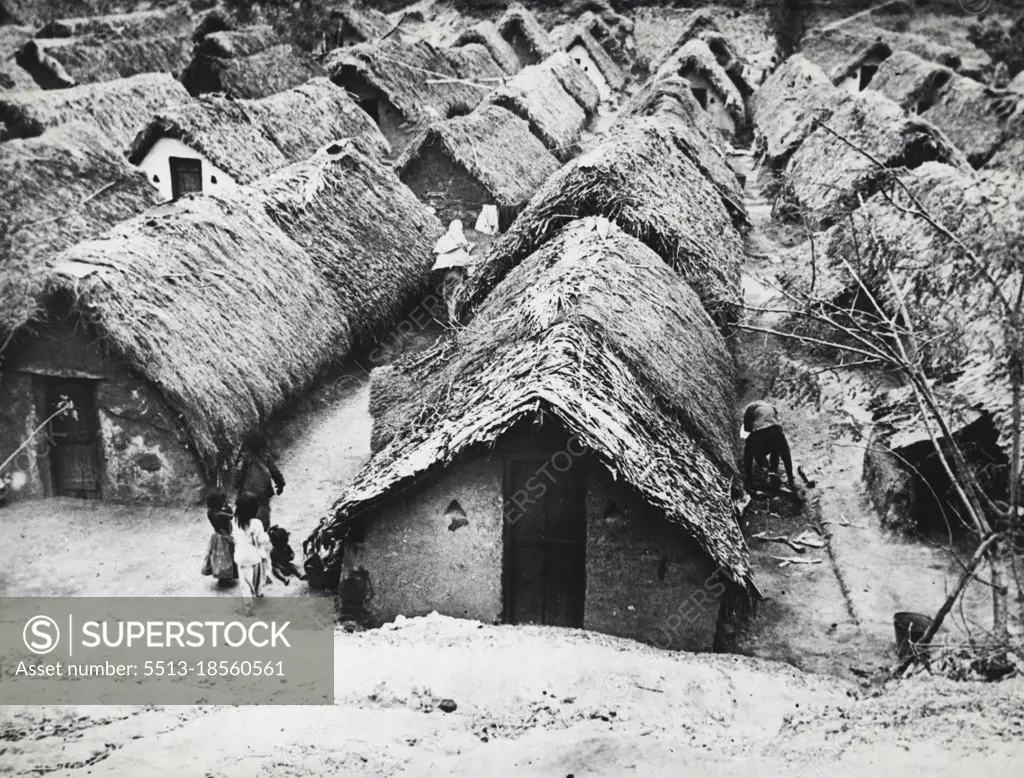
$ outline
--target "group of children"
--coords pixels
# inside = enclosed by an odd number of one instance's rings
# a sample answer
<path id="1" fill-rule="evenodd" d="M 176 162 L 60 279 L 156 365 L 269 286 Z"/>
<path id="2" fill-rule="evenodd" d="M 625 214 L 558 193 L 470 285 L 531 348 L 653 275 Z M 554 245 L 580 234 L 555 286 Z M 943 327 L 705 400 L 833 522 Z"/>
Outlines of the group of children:
<path id="1" fill-rule="evenodd" d="M 305 579 L 294 563 L 294 552 L 290 546 L 288 530 L 270 524 L 269 499 L 275 493 L 280 494 L 284 486 L 284 480 L 266 451 L 266 440 L 260 435 L 254 435 L 246 442 L 245 457 L 236 477 L 239 493 L 233 513 L 224 490 L 216 489 L 207 496 L 207 515 L 214 531 L 209 542 L 202 573 L 217 578 L 220 583 L 240 582 L 243 588 L 242 595 L 250 609 L 254 598 L 262 596 L 263 586 L 270 583 L 271 574 L 287 586 L 292 576 Z M 233 532 L 234 525 L 239 529 L 237 539 Z"/>

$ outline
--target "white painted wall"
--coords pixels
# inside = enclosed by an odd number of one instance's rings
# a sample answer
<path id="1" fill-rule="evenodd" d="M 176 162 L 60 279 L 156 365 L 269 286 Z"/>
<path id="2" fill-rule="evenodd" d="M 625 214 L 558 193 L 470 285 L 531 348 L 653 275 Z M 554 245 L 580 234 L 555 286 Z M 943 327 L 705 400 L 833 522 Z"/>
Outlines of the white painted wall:
<path id="1" fill-rule="evenodd" d="M 707 97 L 706 111 L 710 114 L 717 128 L 728 136 L 734 135 L 736 131 L 735 122 L 727 110 L 724 97 L 712 84 L 709 80 L 699 73 L 691 72 L 683 75 L 692 87 L 702 88 L 706 91 Z"/>
<path id="2" fill-rule="evenodd" d="M 236 181 L 228 174 L 214 165 L 205 157 L 177 139 L 160 138 L 152 147 L 144 158 L 139 164 L 139 168 L 145 173 L 150 183 L 157 188 L 163 200 L 170 200 L 172 196 L 171 176 L 169 161 L 170 156 L 202 160 L 203 193 L 213 193 L 231 189 L 237 186 Z"/>
<path id="3" fill-rule="evenodd" d="M 611 89 L 606 79 L 595 63 L 588 51 L 582 44 L 576 43 L 568 49 L 569 56 L 577 62 L 597 88 L 601 101 L 606 103 L 611 97 Z"/>

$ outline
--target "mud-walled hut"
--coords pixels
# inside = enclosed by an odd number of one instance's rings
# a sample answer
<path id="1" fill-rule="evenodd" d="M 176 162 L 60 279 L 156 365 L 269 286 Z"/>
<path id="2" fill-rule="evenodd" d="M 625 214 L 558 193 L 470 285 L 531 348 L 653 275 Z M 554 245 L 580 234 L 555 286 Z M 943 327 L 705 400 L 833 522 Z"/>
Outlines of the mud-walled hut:
<path id="1" fill-rule="evenodd" d="M 0 141 L 40 136 L 47 128 L 72 122 L 91 124 L 103 132 L 108 142 L 126 148 L 140 128 L 155 114 L 164 110 L 172 110 L 189 102 L 190 98 L 183 86 L 168 74 L 151 73 L 118 80 L 72 87 L 59 90 L 36 90 L 0 93 Z"/>
<path id="2" fill-rule="evenodd" d="M 928 162 L 941 162 L 969 170 L 968 160 L 943 133 L 922 117 L 907 115 L 897 104 L 872 89 L 850 96 L 793 151 L 784 171 L 785 183 L 775 205 L 776 213 L 782 216 L 790 215 L 804 219 L 806 223 L 827 226 L 857 207 L 860 198 L 869 198 L 885 183 L 892 169 L 914 169 Z"/>
<path id="3" fill-rule="evenodd" d="M 733 471 L 731 448 L 732 363 L 724 342 L 688 285 L 648 248 L 601 218 L 588 218 L 569 225 L 505 278 L 459 337 L 425 361 L 405 366 L 414 388 L 374 422 L 392 424 L 392 436 L 359 473 L 305 545 L 337 574 L 341 617 L 374 624 L 432 612 L 487 622 L 534 623 L 583 628 L 639 639 L 672 649 L 712 650 L 722 603 L 752 585 L 745 546 L 729 500 Z"/>
<path id="4" fill-rule="evenodd" d="M 221 93 L 230 98 L 243 99 L 259 99 L 298 86 L 311 79 L 325 74 L 319 63 L 308 55 L 290 44 L 281 44 L 248 56 L 224 58 L 196 53 L 180 76 L 180 80 L 191 95 L 195 97 L 210 93 Z"/>
<path id="5" fill-rule="evenodd" d="M 676 75 L 688 81 L 692 92 L 699 103 L 711 116 L 721 132 L 729 138 L 745 133 L 748 127 L 747 111 L 743 96 L 733 81 L 719 64 L 712 51 L 704 41 L 692 38 L 686 43 L 663 64 L 656 73 L 661 77 Z"/>
<path id="6" fill-rule="evenodd" d="M 458 47 L 470 44 L 477 44 L 483 46 L 502 70 L 509 75 L 515 75 L 522 67 L 519 59 L 509 43 L 500 35 L 495 24 L 488 20 L 484 20 L 463 31 L 452 42 L 452 47 Z"/>
<path id="7" fill-rule="evenodd" d="M 514 51 L 522 67 L 537 64 L 555 52 L 557 48 L 551 40 L 547 31 L 533 13 L 518 3 L 514 3 L 508 7 L 497 22 L 498 32 Z"/>
<path id="8" fill-rule="evenodd" d="M 388 152 L 387 143 L 376 126 L 343 90 L 325 78 L 317 78 L 295 88 L 258 100 L 234 100 L 212 94 L 192 101 L 178 109 L 159 113 L 138 133 L 129 149 L 128 160 L 140 167 L 165 201 L 190 192 L 216 192 L 252 182 L 290 164 L 308 158 L 328 142 L 358 136 L 371 146 L 376 145 L 382 155 Z"/>
<path id="9" fill-rule="evenodd" d="M 344 88 L 377 125 L 391 146 L 393 155 L 398 156 L 423 129 L 438 121 L 467 114 L 476 107 L 501 80 L 505 74 L 480 44 L 467 44 L 454 48 L 436 47 L 423 40 L 405 41 L 389 38 L 373 45 L 362 44 L 335 50 L 328 55 L 325 67 L 334 83 Z"/>
<path id="10" fill-rule="evenodd" d="M 485 205 L 497 206 L 499 231 L 506 230 L 520 210 L 547 178 L 559 168 L 559 162 L 530 131 L 527 123 L 504 109 L 492 104 L 483 104 L 466 116 L 454 118 L 434 125 L 413 142 L 395 166 L 399 177 L 421 200 L 434 208 L 443 224 L 459 218 L 464 224 L 473 225 Z"/>
<path id="11" fill-rule="evenodd" d="M 531 133 L 558 159 L 564 162 L 577 155 L 579 138 L 596 113 L 600 97 L 597 89 L 575 62 L 565 52 L 549 56 L 542 64 L 525 67 L 505 85 L 491 93 L 486 100 L 507 110 L 527 122 Z"/>
<path id="12" fill-rule="evenodd" d="M 671 122 L 658 117 L 640 117 L 613 127 L 592 149 L 564 166 L 547 180 L 509 229 L 493 245 L 457 303 L 461 316 L 469 313 L 511 269 L 532 254 L 569 222 L 590 215 L 604 216 L 649 247 L 693 286 L 713 317 L 723 323 L 734 320 L 740 300 L 739 269 L 743 255 L 742 238 L 717 187 L 705 177 L 686 151 L 686 142 L 673 134 Z"/>
<path id="13" fill-rule="evenodd" d="M 0 383 L 0 456 L 5 456 L 67 398 L 74 404 L 75 415 L 61 416 L 52 428 L 60 433 L 42 452 L 19 463 L 22 497 L 62 495 L 121 501 L 171 503 L 197 500 L 204 486 L 217 481 L 245 435 L 304 391 L 328 365 L 390 326 L 425 285 L 441 226 L 389 168 L 350 142 L 333 146 L 250 187 L 219 195 L 192 195 L 154 208 L 58 255 L 47 267 L 34 310 L 22 313 L 4 353 Z"/>
<path id="14" fill-rule="evenodd" d="M 754 125 L 755 145 L 767 165 L 776 170 L 783 168 L 795 150 L 817 127 L 817 122 L 827 120 L 843 100 L 843 95 L 817 65 L 798 53 L 789 58 L 771 74 L 753 95 L 750 102 L 752 120 Z"/>
<path id="15" fill-rule="evenodd" d="M 594 84 L 598 91 L 602 102 L 609 101 L 614 93 L 621 91 L 625 85 L 626 77 L 622 70 L 591 33 L 589 28 L 579 21 L 568 25 L 560 34 L 560 48 L 566 52 Z"/>

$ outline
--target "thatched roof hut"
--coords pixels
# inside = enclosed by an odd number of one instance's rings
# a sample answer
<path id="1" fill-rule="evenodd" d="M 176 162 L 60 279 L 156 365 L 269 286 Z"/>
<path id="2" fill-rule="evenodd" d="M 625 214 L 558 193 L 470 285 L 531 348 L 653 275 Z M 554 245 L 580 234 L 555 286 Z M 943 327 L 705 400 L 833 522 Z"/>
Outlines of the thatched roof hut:
<path id="1" fill-rule="evenodd" d="M 325 78 L 317 78 L 297 87 L 257 100 L 236 100 L 214 95 L 191 101 L 175 110 L 159 113 L 134 139 L 127 156 L 132 164 L 139 164 L 160 138 L 172 138 L 181 141 L 242 184 L 250 183 L 292 163 L 305 159 L 330 142 L 352 137 L 361 137 L 373 144 L 383 153 L 388 149 L 386 142 L 368 116 L 355 105 L 344 91 Z"/>
<path id="2" fill-rule="evenodd" d="M 271 25 L 256 25 L 242 29 L 218 31 L 204 36 L 195 49 L 196 53 L 206 56 L 218 58 L 247 57 L 264 51 L 282 43 L 280 36 Z"/>
<path id="3" fill-rule="evenodd" d="M 477 106 L 504 74 L 491 59 L 491 69 L 482 73 L 470 72 L 473 65 L 482 66 L 478 56 L 465 52 L 472 44 L 455 49 L 436 47 L 424 41 L 405 41 L 389 38 L 371 46 L 365 44 L 334 50 L 328 57 L 325 67 L 335 83 L 357 94 L 369 87 L 384 95 L 409 123 L 427 124 L 450 117 L 454 112 L 465 113 Z"/>
<path id="4" fill-rule="evenodd" d="M 457 47 L 469 44 L 478 44 L 484 46 L 488 51 L 493 59 L 506 74 L 513 75 L 521 69 L 521 64 L 515 52 L 510 45 L 500 34 L 495 24 L 488 20 L 484 20 L 461 32 L 453 41 L 452 46 Z"/>
<path id="5" fill-rule="evenodd" d="M 954 76 L 954 71 L 947 67 L 922 58 L 912 53 L 904 51 L 895 51 L 880 65 L 870 84 L 871 88 L 885 95 L 909 112 L 921 113 L 929 108 L 937 91 Z"/>
<path id="6" fill-rule="evenodd" d="M 99 127 L 82 123 L 66 123 L 48 129 L 36 137 L 5 141 L 0 160 L 0 259 L 0 342 L 35 311 L 35 296 L 40 284 L 39 269 L 56 253 L 78 242 L 95 236 L 111 226 L 140 212 L 157 202 L 157 194 L 142 174 L 126 162 L 119 147 L 112 143 L 107 132 Z"/>
<path id="7" fill-rule="evenodd" d="M 595 2 L 590 4 L 595 10 L 587 10 L 579 16 L 577 22 L 589 32 L 620 67 L 627 71 L 634 63 L 636 54 L 635 40 L 633 36 L 634 25 L 631 19 L 616 12 L 606 3 Z"/>
<path id="8" fill-rule="evenodd" d="M 379 508 L 387 499 L 408 493 L 462 459 L 489 447 L 540 412 L 578 438 L 603 466 L 699 543 L 732 581 L 746 588 L 751 579 L 744 541 L 731 511 L 730 484 L 734 469 L 731 444 L 732 364 L 723 340 L 685 282 L 669 270 L 651 250 L 602 219 L 584 219 L 568 225 L 506 277 L 467 327 L 417 366 L 407 365 L 416 387 L 390 416 L 400 430 L 360 471 L 305 545 L 313 553 L 343 537 L 350 522 Z"/>
<path id="9" fill-rule="evenodd" d="M 696 9 L 691 11 L 682 28 L 672 43 L 666 46 L 651 62 L 651 71 L 655 72 L 662 68 L 668 60 L 672 58 L 687 42 L 693 39 L 700 39 L 703 33 L 713 33 L 722 34 L 714 15 L 703 9 Z"/>
<path id="10" fill-rule="evenodd" d="M 437 179 L 427 171 L 417 172 L 420 167 L 429 167 L 440 163 L 440 157 L 461 168 L 487 191 L 490 202 L 509 212 L 517 212 L 552 173 L 559 169 L 559 162 L 530 131 L 527 123 L 504 109 L 492 104 L 485 104 L 463 117 L 457 117 L 431 126 L 410 146 L 396 164 L 396 172 L 416 191 L 408 178 L 426 175 L 428 181 Z"/>
<path id="11" fill-rule="evenodd" d="M 647 245 L 694 287 L 710 314 L 723 323 L 731 320 L 740 301 L 739 270 L 743 254 L 742 240 L 717 188 L 704 176 L 688 154 L 685 145 L 659 117 L 640 117 L 612 128 L 597 145 L 551 176 L 515 221 L 510 230 L 495 242 L 460 303 L 463 317 L 471 306 L 478 305 L 508 272 L 545 243 L 565 224 L 588 215 L 602 215 Z"/>
<path id="12" fill-rule="evenodd" d="M 630 125 L 635 117 L 656 116 L 673 135 L 681 151 L 687 154 L 704 176 L 718 188 L 724 204 L 733 217 L 734 223 L 745 223 L 746 219 L 742 187 L 727 159 L 727 147 L 712 121 L 693 96 L 686 81 L 678 77 L 652 78 L 622 107 L 614 126 Z"/>
<path id="13" fill-rule="evenodd" d="M 285 44 L 269 48 L 259 53 L 247 57 L 220 58 L 196 54 L 182 73 L 180 80 L 191 95 L 196 96 L 208 93 L 222 93 L 233 98 L 261 98 L 299 85 L 324 73 L 320 65 L 307 55 L 291 45 Z"/>
<path id="14" fill-rule="evenodd" d="M 776 168 L 784 166 L 795 150 L 814 129 L 818 120 L 826 120 L 842 102 L 843 95 L 824 74 L 820 68 L 799 53 L 789 58 L 769 76 L 752 97 L 750 106 L 756 136 L 768 164 Z"/>
<path id="15" fill-rule="evenodd" d="M 589 57 L 599 71 L 599 78 L 603 78 L 610 90 L 619 91 L 624 87 L 626 82 L 625 74 L 616 62 L 593 35 L 585 24 L 578 21 L 568 25 L 561 33 L 559 37 L 560 49 L 569 52 L 579 46 Z"/>
<path id="16" fill-rule="evenodd" d="M 801 43 L 801 53 L 820 67 L 835 82 L 849 71 L 851 65 L 863 60 L 872 51 L 877 55 L 900 50 L 909 51 L 923 58 L 957 70 L 961 67 L 961 58 L 955 49 L 939 44 L 928 38 L 908 33 L 900 33 L 880 28 L 862 29 L 856 31 L 835 28 L 824 30 L 816 30 L 809 33 Z"/>
<path id="17" fill-rule="evenodd" d="M 338 23 L 339 30 L 334 31 L 338 38 L 336 45 L 340 47 L 364 43 L 372 43 L 377 41 L 389 32 L 393 26 L 384 14 L 371 7 L 356 2 L 348 2 L 340 7 L 332 9 L 332 16 Z"/>
<path id="18" fill-rule="evenodd" d="M 34 89 L 38 87 L 31 75 L 15 62 L 16 53 L 26 42 L 32 38 L 33 32 L 32 28 L 13 25 L 1 25 L 0 30 L 0 92 L 18 90 Z"/>
<path id="19" fill-rule="evenodd" d="M 423 283 L 433 259 L 431 249 L 441 227 L 391 172 L 350 145 L 330 148 L 261 182 L 256 189 L 241 188 L 230 196 L 189 197 L 155 208 L 114 228 L 102 238 L 81 243 L 58 257 L 48 279 L 48 291 L 70 298 L 72 310 L 86 314 L 106 343 L 160 393 L 182 421 L 208 471 L 222 455 L 236 451 L 243 437 L 312 382 L 325 365 L 343 357 L 353 342 L 389 325 Z M 230 337 L 210 337 L 213 332 L 230 333 Z"/>
<path id="20" fill-rule="evenodd" d="M 596 108 L 596 99 L 593 104 L 594 108 L 588 112 L 566 88 L 566 82 L 577 89 L 584 99 L 596 94 L 596 90 L 586 76 L 568 59 L 568 55 L 561 54 L 550 57 L 541 64 L 525 67 L 505 86 L 498 89 L 488 97 L 488 101 L 509 111 L 527 122 L 532 132 L 557 159 L 564 161 L 570 159 L 578 152 L 577 142 Z M 575 82 L 581 78 L 593 92 Z"/>
<path id="21" fill-rule="evenodd" d="M 509 44 L 514 51 L 522 66 L 526 66 L 538 63 L 557 50 L 544 28 L 533 13 L 518 3 L 512 3 L 497 21 L 498 32 Z"/>
<path id="22" fill-rule="evenodd" d="M 124 149 L 155 112 L 185 105 L 190 97 L 181 84 L 167 74 L 154 73 L 138 75 L 121 80 L 78 86 L 60 90 L 38 90 L 0 95 L 0 140 L 38 136 L 47 128 L 71 122 L 88 122 L 100 128 L 109 140 Z"/>
<path id="23" fill-rule="evenodd" d="M 853 281 L 838 260 L 839 256 L 859 259 L 865 279 L 883 305 L 895 316 L 900 307 L 885 270 L 891 271 L 922 342 L 926 371 L 930 376 L 965 397 L 971 405 L 991 414 L 1001 435 L 999 444 L 1008 451 L 1011 425 L 1011 404 L 1007 369 L 1005 333 L 999 327 L 1001 311 L 983 271 L 1000 286 L 1004 294 L 1013 295 L 1024 280 L 1017 260 L 1024 248 L 1024 189 L 1018 176 L 1002 174 L 983 175 L 937 163 L 927 163 L 900 176 L 931 216 L 967 246 L 985 264 L 983 269 L 974 266 L 965 252 L 922 218 L 913 214 L 915 207 L 903 191 L 893 185 L 872 197 L 829 233 L 823 246 L 839 278 L 838 287 L 853 288 Z"/>
<path id="24" fill-rule="evenodd" d="M 897 104 L 872 89 L 849 96 L 831 115 L 825 123 L 809 135 L 791 156 L 785 170 L 788 191 L 781 196 L 783 201 L 802 210 L 812 223 L 826 225 L 857 207 L 858 201 L 875 193 L 889 174 L 863 152 L 868 153 L 887 168 L 915 168 L 926 162 L 944 162 L 967 169 L 967 159 L 934 125 L 921 118 L 908 116 Z"/>
<path id="25" fill-rule="evenodd" d="M 1024 179 L 1024 110 L 1011 119 L 1005 139 L 982 169 L 988 171 L 1014 173 Z"/>
<path id="26" fill-rule="evenodd" d="M 44 88 L 63 88 L 69 85 L 111 81 L 139 74 L 163 72 L 178 76 L 188 65 L 192 50 L 192 41 L 188 34 L 177 35 L 159 35 L 145 38 L 91 35 L 73 38 L 45 39 L 34 39 L 25 44 L 18 53 L 17 61 Z"/>
<path id="27" fill-rule="evenodd" d="M 709 88 L 718 93 L 725 112 L 732 121 L 737 132 L 744 132 L 748 123 L 746 107 L 743 96 L 734 82 L 720 65 L 709 47 L 704 41 L 695 38 L 688 41 L 678 50 L 656 71 L 659 76 L 664 77 L 675 75 L 685 78 L 699 88 Z M 708 96 L 708 102 L 715 98 Z"/>
<path id="28" fill-rule="evenodd" d="M 34 36 L 41 39 L 58 38 L 71 38 L 93 35 L 102 38 L 147 38 L 165 36 L 178 36 L 190 33 L 192 28 L 192 18 L 184 4 L 177 4 L 170 7 L 131 12 L 48 19 Z"/>

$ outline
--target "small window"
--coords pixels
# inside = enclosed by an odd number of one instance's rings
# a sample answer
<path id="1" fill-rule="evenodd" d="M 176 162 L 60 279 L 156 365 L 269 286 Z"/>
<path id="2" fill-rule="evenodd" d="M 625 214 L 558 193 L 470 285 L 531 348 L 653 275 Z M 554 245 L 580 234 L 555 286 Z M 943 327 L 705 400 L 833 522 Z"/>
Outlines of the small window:
<path id="1" fill-rule="evenodd" d="M 211 175 L 210 179 L 210 183 L 216 185 L 218 182 L 217 178 L 215 175 Z"/>
<path id="2" fill-rule="evenodd" d="M 191 193 L 202 192 L 202 160 L 176 157 L 169 157 L 172 192 L 172 198 L 177 199 L 182 196 Z"/>
<path id="3" fill-rule="evenodd" d="M 693 86 L 692 85 L 691 90 L 694 96 L 702 108 L 706 109 L 708 104 L 708 93 L 706 88 Z"/>

